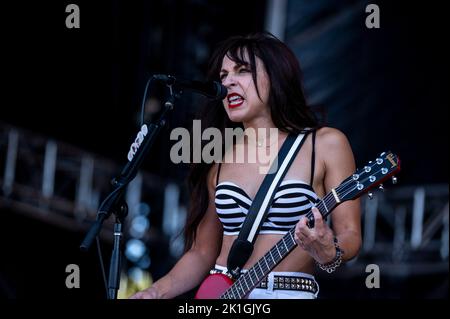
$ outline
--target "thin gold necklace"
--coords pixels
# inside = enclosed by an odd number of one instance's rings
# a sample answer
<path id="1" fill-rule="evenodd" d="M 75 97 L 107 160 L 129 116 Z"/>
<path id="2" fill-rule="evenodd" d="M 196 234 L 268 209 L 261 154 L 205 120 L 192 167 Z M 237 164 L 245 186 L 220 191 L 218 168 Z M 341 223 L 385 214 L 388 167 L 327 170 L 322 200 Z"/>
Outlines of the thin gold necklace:
<path id="1" fill-rule="evenodd" d="M 262 148 L 264 143 L 267 139 L 266 139 L 262 141 L 258 141 L 256 144 L 252 143 L 247 143 L 251 145 L 256 145 L 257 147 Z M 278 140 L 277 138 L 276 140 L 271 143 L 270 144 L 265 146 L 266 148 L 270 147 L 279 141 Z"/>

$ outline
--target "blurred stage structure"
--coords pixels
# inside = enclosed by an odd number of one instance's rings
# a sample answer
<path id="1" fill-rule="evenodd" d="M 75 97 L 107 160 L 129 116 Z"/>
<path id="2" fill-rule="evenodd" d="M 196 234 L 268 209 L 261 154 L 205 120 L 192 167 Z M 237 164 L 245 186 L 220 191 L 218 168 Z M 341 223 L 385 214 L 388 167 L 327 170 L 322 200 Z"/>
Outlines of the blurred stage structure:
<path id="1" fill-rule="evenodd" d="M 32 133 L 0 122 L 0 162 L 1 168 L 0 181 L 1 185 L 0 208 L 19 213 L 74 232 L 88 232 L 91 223 L 95 220 L 98 206 L 111 190 L 110 182 L 120 171 L 121 167 L 111 161 L 67 144 Z M 149 246 L 163 242 L 162 236 L 170 243 L 170 253 L 175 256 L 179 256 L 183 249 L 182 236 L 178 236 L 184 224 L 185 209 L 179 199 L 180 186 L 175 183 L 164 181 L 150 173 L 140 172 L 129 185 L 125 196 L 129 208 L 124 232 L 127 240 L 125 244 L 125 254 L 130 265 L 134 265 L 147 270 L 151 264 Z M 100 236 L 105 243 L 112 243 L 114 215 L 104 223 Z M 150 215 L 161 214 L 156 208 L 156 213 L 151 210 L 163 204 L 163 222 L 159 222 L 160 217 Z M 152 225 L 151 220 L 156 220 L 157 225 Z"/>
<path id="2" fill-rule="evenodd" d="M 99 202 L 108 190 L 109 180 L 118 173 L 119 166 L 105 159 L 66 144 L 2 123 L 0 127 L 0 159 L 1 167 L 0 180 L 1 186 L 0 209 L 7 208 L 14 211 L 72 231 L 88 229 L 90 222 L 94 220 Z M 401 179 L 399 184 L 388 188 L 385 192 L 378 191 L 372 200 L 363 197 L 362 206 L 363 245 L 360 255 L 335 274 L 343 280 L 364 278 L 366 266 L 370 264 L 378 264 L 382 277 L 401 278 L 405 280 L 416 276 L 431 275 L 446 275 L 448 288 L 449 212 L 448 185 L 431 185 L 401 186 Z M 130 210 L 127 218 L 125 254 L 133 267 L 149 270 L 151 249 L 167 249 L 161 246 L 155 248 L 152 242 L 157 242 L 162 235 L 169 239 L 169 252 L 175 260 L 182 254 L 183 242 L 179 234 L 184 224 L 187 204 L 180 202 L 181 187 L 175 183 L 168 183 L 142 171 L 129 186 L 125 196 Z M 151 206 L 163 205 L 161 224 L 155 225 L 150 224 Z M 148 201 L 143 200 L 146 194 L 151 194 L 162 190 L 161 194 Z M 103 238 L 106 242 L 113 237 L 103 231 Z M 105 223 L 105 228 L 110 229 L 112 223 Z M 161 274 L 169 269 L 160 269 Z"/>

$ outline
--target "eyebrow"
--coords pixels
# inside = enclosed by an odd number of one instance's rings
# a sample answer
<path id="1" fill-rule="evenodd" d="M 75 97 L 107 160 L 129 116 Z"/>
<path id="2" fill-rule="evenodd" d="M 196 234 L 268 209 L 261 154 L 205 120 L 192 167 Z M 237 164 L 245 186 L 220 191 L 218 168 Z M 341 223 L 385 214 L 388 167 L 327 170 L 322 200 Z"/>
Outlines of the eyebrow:
<path id="1" fill-rule="evenodd" d="M 247 66 L 246 67 L 250 66 L 250 63 L 246 62 L 243 64 L 241 64 L 235 63 L 235 66 L 233 68 L 234 70 L 238 69 L 243 66 Z M 220 73 L 224 73 L 229 71 L 223 69 L 222 69 L 221 68 Z"/>

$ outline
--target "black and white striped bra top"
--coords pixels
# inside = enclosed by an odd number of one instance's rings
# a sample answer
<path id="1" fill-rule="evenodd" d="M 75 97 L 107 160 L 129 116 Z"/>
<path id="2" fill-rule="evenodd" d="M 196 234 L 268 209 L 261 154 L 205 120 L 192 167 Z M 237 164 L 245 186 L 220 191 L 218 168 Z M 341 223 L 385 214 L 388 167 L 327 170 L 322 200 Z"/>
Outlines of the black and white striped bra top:
<path id="1" fill-rule="evenodd" d="M 310 185 L 300 180 L 291 180 L 282 181 L 277 190 L 271 206 L 264 222 L 260 230 L 259 234 L 284 234 L 297 224 L 302 215 L 308 213 L 313 206 L 317 203 L 319 199 Z M 252 200 L 242 188 L 232 182 L 224 181 L 216 185 L 215 200 L 216 210 L 219 218 L 223 226 L 224 235 L 238 235 L 252 202 Z"/>

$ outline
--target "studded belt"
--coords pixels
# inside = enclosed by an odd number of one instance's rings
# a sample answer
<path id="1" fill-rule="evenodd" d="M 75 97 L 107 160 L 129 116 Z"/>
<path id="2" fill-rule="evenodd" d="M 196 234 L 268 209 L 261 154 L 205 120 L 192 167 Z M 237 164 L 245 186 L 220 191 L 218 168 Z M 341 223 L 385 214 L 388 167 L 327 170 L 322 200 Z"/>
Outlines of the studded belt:
<path id="1" fill-rule="evenodd" d="M 317 293 L 318 288 L 315 280 L 306 277 L 290 276 L 280 276 L 274 275 L 273 282 L 273 289 L 286 290 L 306 291 L 307 292 Z M 266 276 L 255 288 L 259 288 L 266 289 L 268 288 L 268 280 Z"/>

